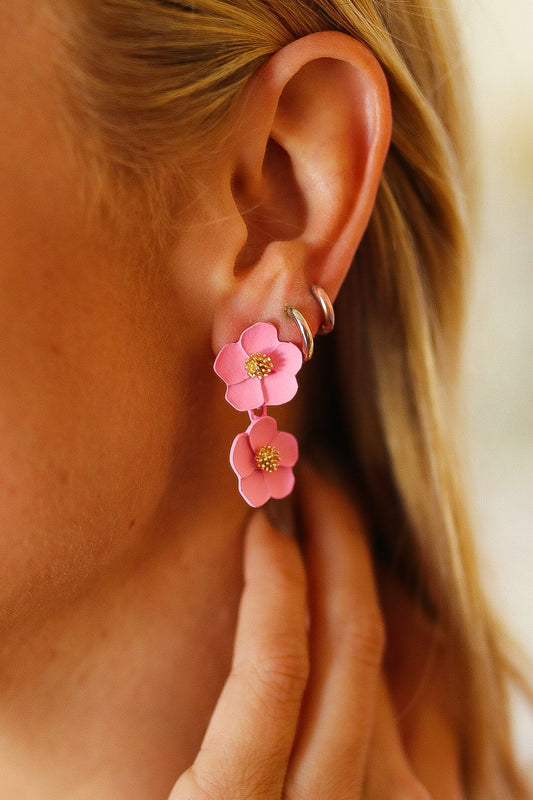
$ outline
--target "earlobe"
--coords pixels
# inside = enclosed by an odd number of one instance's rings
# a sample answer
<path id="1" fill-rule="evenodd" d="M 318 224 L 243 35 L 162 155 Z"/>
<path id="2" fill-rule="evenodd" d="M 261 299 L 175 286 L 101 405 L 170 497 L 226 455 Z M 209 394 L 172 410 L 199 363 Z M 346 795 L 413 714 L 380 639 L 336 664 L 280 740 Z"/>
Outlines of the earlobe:
<path id="1" fill-rule="evenodd" d="M 390 139 L 391 118 L 388 88 L 382 68 L 367 48 L 343 33 L 325 32 L 304 37 L 279 50 L 253 77 L 238 109 L 232 139 L 234 200 L 247 227 L 248 238 L 235 263 L 233 276 L 228 276 L 226 300 L 215 314 L 213 343 L 216 350 L 236 338 L 249 323 L 262 320 L 276 323 L 282 339 L 297 342 L 298 333 L 295 324 L 284 312 L 288 305 L 300 308 L 315 334 L 323 320 L 322 312 L 311 292 L 311 286 L 319 283 L 334 300 L 349 268 L 372 211 Z"/>

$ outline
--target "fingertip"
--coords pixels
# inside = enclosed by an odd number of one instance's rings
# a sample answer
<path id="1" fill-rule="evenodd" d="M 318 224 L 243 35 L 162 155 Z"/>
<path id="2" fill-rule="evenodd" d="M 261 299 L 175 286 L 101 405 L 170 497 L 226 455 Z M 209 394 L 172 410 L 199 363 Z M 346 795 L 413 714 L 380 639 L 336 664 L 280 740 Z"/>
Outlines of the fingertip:
<path id="1" fill-rule="evenodd" d="M 245 537 L 245 560 L 246 572 L 249 573 L 250 565 L 257 560 L 261 563 L 261 561 L 272 548 L 275 542 L 281 535 L 268 519 L 264 509 L 251 513 L 246 529 Z"/>
<path id="2" fill-rule="evenodd" d="M 330 470 L 326 468 L 319 472 L 316 466 L 312 464 L 308 461 L 302 460 L 298 467 L 298 478 L 297 482 L 298 488 L 298 504 L 303 512 L 309 505 L 314 509 L 323 504 L 326 495 L 331 495 L 332 491 L 339 490 L 338 484 Z"/>
<path id="3" fill-rule="evenodd" d="M 253 540 L 262 539 L 275 534 L 275 529 L 270 522 L 263 510 L 258 510 L 251 514 L 246 527 L 246 537 Z"/>
<path id="4" fill-rule="evenodd" d="M 293 506 L 285 500 L 279 500 L 274 502 L 268 503 L 265 506 L 251 514 L 246 529 L 246 535 L 251 538 L 257 539 L 268 537 L 273 538 L 279 537 L 291 539 L 296 539 L 296 524 Z"/>
<path id="5" fill-rule="evenodd" d="M 329 529 L 334 522 L 338 526 L 349 528 L 354 532 L 362 533 L 365 529 L 364 517 L 354 491 L 344 484 L 335 470 L 326 464 L 319 472 L 316 466 L 307 461 L 302 461 L 298 469 L 298 481 L 299 485 L 298 502 L 301 517 L 306 524 L 307 534 Z"/>
<path id="6" fill-rule="evenodd" d="M 297 481 L 298 489 L 297 499 L 300 519 L 305 531 L 304 541 L 308 544 L 309 537 L 328 528 L 330 523 L 332 506 L 335 511 L 334 496 L 331 490 L 333 486 L 323 477 L 308 460 L 299 464 Z"/>
<path id="7" fill-rule="evenodd" d="M 245 578 L 255 580 L 276 580 L 281 574 L 290 575 L 294 580 L 303 581 L 304 571 L 302 558 L 296 541 L 293 537 L 282 532 L 270 522 L 265 511 L 261 510 L 252 514 L 247 526 L 245 546 Z"/>
<path id="8" fill-rule="evenodd" d="M 299 483 L 303 494 L 312 498 L 319 498 L 333 491 L 339 494 L 343 494 L 343 487 L 341 478 L 336 467 L 326 460 L 320 462 L 320 469 L 308 460 L 301 459 L 297 467 Z"/>

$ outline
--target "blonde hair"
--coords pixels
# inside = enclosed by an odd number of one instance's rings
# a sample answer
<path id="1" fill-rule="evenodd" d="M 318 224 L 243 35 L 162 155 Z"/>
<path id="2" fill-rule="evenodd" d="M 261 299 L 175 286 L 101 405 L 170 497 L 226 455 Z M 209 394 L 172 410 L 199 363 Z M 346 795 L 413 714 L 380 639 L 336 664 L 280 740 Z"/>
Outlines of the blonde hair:
<path id="1" fill-rule="evenodd" d="M 335 441 L 364 498 L 379 557 L 394 565 L 446 631 L 453 649 L 460 683 L 460 728 L 463 733 L 464 776 L 469 798 L 526 798 L 527 789 L 513 757 L 507 702 L 507 679 L 518 675 L 506 652 L 507 644 L 489 610 L 480 587 L 454 449 L 455 408 L 467 246 L 469 163 L 461 120 L 466 118 L 456 31 L 445 1 L 339 0 L 77 0 L 69 27 L 72 45 L 71 94 L 94 137 L 101 158 L 117 181 L 142 181 L 148 206 L 157 202 L 151 180 L 160 178 L 175 160 L 177 142 L 184 162 L 217 140 L 247 79 L 267 58 L 294 39 L 318 31 L 339 30 L 361 41 L 374 53 L 384 69 L 390 89 L 393 114 L 392 142 L 370 223 L 338 302 L 339 331 L 326 359 L 317 365 L 316 381 L 336 387 L 311 422 L 328 448 Z"/>

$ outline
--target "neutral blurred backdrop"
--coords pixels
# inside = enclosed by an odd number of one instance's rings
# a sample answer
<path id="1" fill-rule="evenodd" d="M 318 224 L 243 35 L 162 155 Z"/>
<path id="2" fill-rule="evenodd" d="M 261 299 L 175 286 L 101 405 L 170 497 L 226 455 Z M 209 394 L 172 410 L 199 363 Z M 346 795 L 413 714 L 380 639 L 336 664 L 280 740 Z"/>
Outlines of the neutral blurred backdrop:
<path id="1" fill-rule="evenodd" d="M 478 124 L 479 150 L 482 170 L 481 195 L 481 225 L 476 247 L 476 273 L 473 287 L 465 363 L 466 403 L 470 457 L 467 467 L 485 576 L 496 607 L 533 659 L 533 0 L 455 0 L 472 80 L 472 99 Z M 517 745 L 523 757 L 533 764 L 533 723 L 520 703 L 516 707 Z"/>

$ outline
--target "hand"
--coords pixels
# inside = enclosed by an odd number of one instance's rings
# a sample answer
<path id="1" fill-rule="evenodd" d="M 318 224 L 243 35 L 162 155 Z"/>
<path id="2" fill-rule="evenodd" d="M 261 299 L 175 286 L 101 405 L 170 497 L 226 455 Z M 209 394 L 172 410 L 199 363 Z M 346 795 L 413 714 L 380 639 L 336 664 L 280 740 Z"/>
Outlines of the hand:
<path id="1" fill-rule="evenodd" d="M 305 568 L 296 543 L 271 527 L 262 513 L 256 513 L 249 524 L 245 546 L 245 585 L 241 602 L 232 669 L 220 697 L 195 762 L 178 780 L 168 800 L 363 800 L 391 800 L 396 797 L 426 800 L 429 796 L 409 766 L 382 671 L 384 630 L 369 551 L 360 519 L 342 493 L 306 471 L 303 517 L 306 541 Z M 311 621 L 309 636 L 307 629 L 308 614 Z"/>

